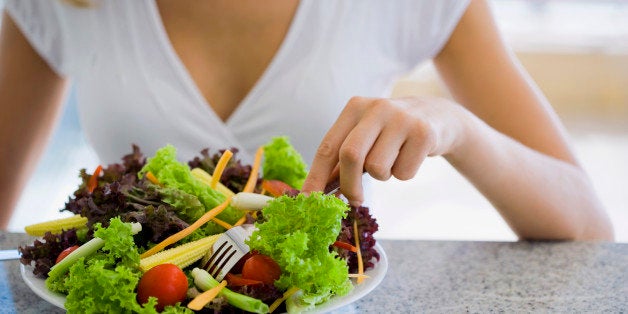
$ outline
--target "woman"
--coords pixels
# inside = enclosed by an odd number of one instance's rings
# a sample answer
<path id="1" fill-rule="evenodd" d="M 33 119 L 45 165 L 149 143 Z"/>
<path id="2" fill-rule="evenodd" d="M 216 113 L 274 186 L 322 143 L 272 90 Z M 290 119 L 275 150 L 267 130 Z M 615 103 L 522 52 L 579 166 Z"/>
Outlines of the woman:
<path id="1" fill-rule="evenodd" d="M 566 133 L 546 100 L 502 42 L 485 1 L 389 1 L 381 2 L 271 1 L 201 1 L 179 2 L 177 1 L 94 2 L 90 8 L 73 7 L 59 2 L 9 1 L 4 18 L 0 50 L 0 100 L 2 105 L 0 129 L 2 218 L 0 222 L 5 226 L 21 189 L 28 178 L 55 121 L 69 78 L 77 88 L 81 121 L 88 139 L 104 163 L 116 161 L 135 142 L 148 154 L 167 143 L 176 145 L 184 159 L 207 147 L 238 146 L 245 156 L 272 135 L 288 135 L 312 166 L 303 191 L 321 190 L 335 175 L 340 178 L 342 192 L 354 206 L 363 202 L 362 171 L 381 181 L 393 176 L 403 180 L 413 178 L 426 156 L 442 156 L 485 195 L 521 239 L 612 240 L 612 228 L 588 178 L 567 144 Z M 395 79 L 426 59 L 432 59 L 456 101 L 425 97 L 397 99 L 382 98 Z"/>

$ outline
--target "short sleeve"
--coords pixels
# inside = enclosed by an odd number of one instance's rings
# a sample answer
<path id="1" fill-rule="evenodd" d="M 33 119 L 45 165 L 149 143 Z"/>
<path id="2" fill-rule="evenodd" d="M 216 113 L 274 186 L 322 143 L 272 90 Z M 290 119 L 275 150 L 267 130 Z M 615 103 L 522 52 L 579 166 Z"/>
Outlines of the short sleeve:
<path id="1" fill-rule="evenodd" d="M 400 31 L 401 49 L 404 60 L 412 65 L 416 65 L 420 61 L 433 58 L 441 51 L 455 29 L 469 4 L 469 0 L 456 0 L 420 1 L 412 0 L 410 6 L 403 14 L 401 29 Z"/>
<path id="2" fill-rule="evenodd" d="M 40 1 L 34 0 L 7 0 L 5 4 L 5 8 L 10 16 L 35 50 L 48 64 L 56 73 L 62 76 L 68 76 L 68 36 L 64 31 L 64 26 L 62 17 L 65 4 L 61 1 L 51 0 Z"/>

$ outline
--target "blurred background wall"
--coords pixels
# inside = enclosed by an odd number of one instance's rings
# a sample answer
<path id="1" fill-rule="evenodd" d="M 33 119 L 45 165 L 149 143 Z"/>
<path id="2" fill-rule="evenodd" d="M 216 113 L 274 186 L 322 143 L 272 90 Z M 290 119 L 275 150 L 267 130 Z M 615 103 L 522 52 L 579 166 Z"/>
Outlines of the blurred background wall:
<path id="1" fill-rule="evenodd" d="M 628 1 L 590 0 L 492 0 L 494 13 L 503 35 L 522 63 L 544 92 L 556 109 L 563 115 L 586 115 L 627 117 L 628 111 Z M 424 93 L 446 95 L 431 65 L 426 64 L 400 81 L 394 93 L 400 95 L 414 95 Z"/>

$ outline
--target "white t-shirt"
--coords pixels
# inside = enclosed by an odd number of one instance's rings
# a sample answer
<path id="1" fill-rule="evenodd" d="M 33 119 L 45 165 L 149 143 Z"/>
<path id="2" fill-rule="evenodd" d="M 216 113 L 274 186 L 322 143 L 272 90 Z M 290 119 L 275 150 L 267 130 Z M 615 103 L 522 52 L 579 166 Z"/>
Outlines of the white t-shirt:
<path id="1" fill-rule="evenodd" d="M 119 162 L 121 157 L 131 151 L 131 144 L 138 144 L 146 155 L 169 143 L 177 147 L 180 160 L 189 160 L 207 146 L 213 150 L 234 147 L 240 148 L 239 157 L 250 163 L 252 153 L 273 136 L 287 135 L 309 164 L 320 141 L 351 96 L 357 95 L 379 97 L 387 96 L 395 80 L 438 53 L 446 42 L 468 4 L 467 0 L 424 0 L 358 1 L 302 0 L 283 43 L 263 75 L 225 123 L 216 115 L 195 84 L 170 42 L 161 20 L 156 3 L 150 0 L 124 1 L 95 1 L 92 8 L 77 8 L 57 0 L 7 0 L 6 9 L 36 50 L 58 74 L 71 78 L 76 90 L 80 121 L 87 139 L 104 164 Z"/>

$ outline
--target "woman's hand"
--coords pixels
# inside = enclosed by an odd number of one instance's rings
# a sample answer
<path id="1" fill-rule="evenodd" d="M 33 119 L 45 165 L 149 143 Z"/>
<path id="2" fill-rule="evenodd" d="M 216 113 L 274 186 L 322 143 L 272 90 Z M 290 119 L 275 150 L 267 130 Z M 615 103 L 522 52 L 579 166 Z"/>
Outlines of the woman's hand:
<path id="1" fill-rule="evenodd" d="M 347 104 L 335 123 L 324 137 L 317 151 L 308 176 L 303 186 L 304 191 L 323 190 L 326 184 L 339 175 L 341 191 L 354 206 L 360 205 L 364 199 L 362 188 L 362 175 L 364 171 L 379 180 L 386 180 L 393 176 L 398 179 L 405 180 L 412 179 L 427 156 L 445 155 L 451 152 L 464 135 L 465 117 L 468 113 L 464 108 L 448 100 L 430 97 L 393 99 L 353 97 Z"/>

